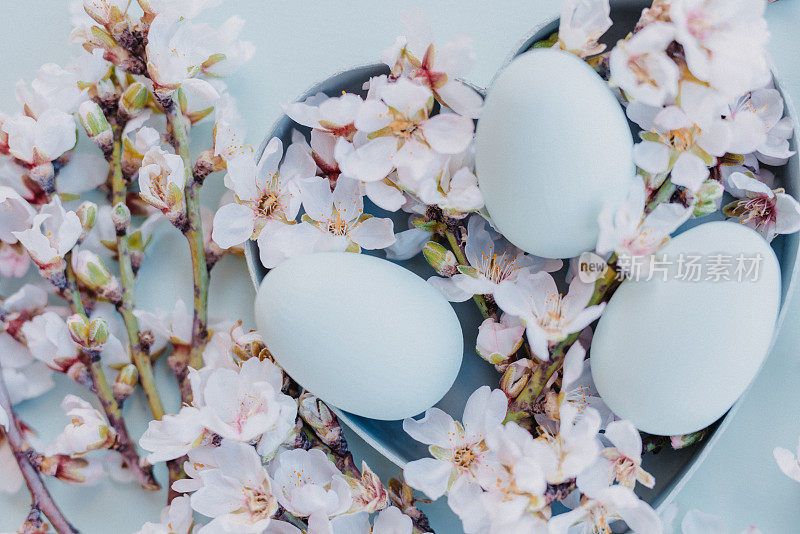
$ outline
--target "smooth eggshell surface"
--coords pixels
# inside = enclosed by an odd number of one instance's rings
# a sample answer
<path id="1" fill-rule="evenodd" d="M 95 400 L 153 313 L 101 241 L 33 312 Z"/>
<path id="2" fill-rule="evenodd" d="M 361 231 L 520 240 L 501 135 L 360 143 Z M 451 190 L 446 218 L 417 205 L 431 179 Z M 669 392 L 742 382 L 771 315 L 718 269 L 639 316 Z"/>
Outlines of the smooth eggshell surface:
<path id="1" fill-rule="evenodd" d="M 488 93 L 476 131 L 476 157 L 477 175 L 487 208 L 495 226 L 510 242 L 530 253 L 547 258 L 570 258 L 595 248 L 598 235 L 598 216 L 604 204 L 619 205 L 624 201 L 634 172 L 632 157 L 633 140 L 624 112 L 606 84 L 586 63 L 570 53 L 549 49 L 538 49 L 521 55 L 499 74 Z"/>
<path id="2" fill-rule="evenodd" d="M 763 362 L 771 342 L 780 304 L 781 277 L 777 258 L 767 242 L 754 231 L 735 222 L 712 222 L 699 225 L 676 237 L 659 252 L 669 270 L 665 282 L 660 271 L 650 279 L 624 281 L 609 302 L 595 332 L 590 351 L 592 374 L 600 395 L 617 416 L 629 420 L 641 431 L 659 435 L 683 435 L 703 429 L 721 417 L 747 388 Z M 687 262 L 691 256 L 703 255 L 701 281 L 680 280 L 679 265 L 681 254 Z M 749 258 L 761 258 L 756 276 L 736 274 L 739 254 Z M 714 264 L 725 265 L 731 279 L 716 281 Z M 745 269 L 753 264 L 746 259 Z M 690 272 L 684 265 L 683 274 Z"/>
<path id="3" fill-rule="evenodd" d="M 331 405 L 354 414 L 375 419 L 394 420 L 419 414 L 439 401 L 451 387 L 459 371 L 463 353 L 463 338 L 459 321 L 451 305 L 427 282 L 405 269 L 386 260 L 360 254 L 343 252 L 311 254 L 287 260 L 269 272 L 262 282 L 256 300 L 255 309 L 257 326 L 274 358 L 295 381 Z"/>

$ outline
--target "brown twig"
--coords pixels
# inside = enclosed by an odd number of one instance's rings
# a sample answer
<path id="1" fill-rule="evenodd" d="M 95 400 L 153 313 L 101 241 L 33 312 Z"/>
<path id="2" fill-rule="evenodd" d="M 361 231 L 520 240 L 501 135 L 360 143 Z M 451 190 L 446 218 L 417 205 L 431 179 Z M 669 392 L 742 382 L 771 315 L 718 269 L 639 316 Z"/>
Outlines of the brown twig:
<path id="1" fill-rule="evenodd" d="M 32 507 L 37 509 L 44 513 L 58 534 L 75 534 L 79 532 L 65 517 L 52 498 L 39 473 L 31 461 L 31 455 L 32 451 L 28 446 L 23 436 L 11 404 L 11 400 L 2 375 L 2 368 L 0 368 L 0 406 L 8 415 L 9 423 L 5 434 L 17 463 L 32 497 Z"/>

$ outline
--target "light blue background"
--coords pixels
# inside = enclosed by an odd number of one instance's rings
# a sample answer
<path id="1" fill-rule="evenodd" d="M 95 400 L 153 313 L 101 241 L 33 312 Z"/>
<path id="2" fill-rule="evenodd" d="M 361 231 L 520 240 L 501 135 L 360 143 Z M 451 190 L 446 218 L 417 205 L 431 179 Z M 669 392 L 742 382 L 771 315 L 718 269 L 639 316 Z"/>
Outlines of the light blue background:
<path id="1" fill-rule="evenodd" d="M 559 0 L 438 0 L 427 3 L 365 0 L 314 1 L 306 0 L 231 0 L 212 14 L 240 14 L 248 20 L 243 35 L 257 45 L 256 57 L 229 84 L 249 125 L 248 142 L 258 146 L 264 133 L 280 113 L 280 106 L 320 79 L 349 65 L 375 61 L 399 32 L 398 13 L 415 3 L 426 9 L 440 42 L 458 31 L 474 35 L 479 61 L 468 79 L 486 86 L 495 72 L 531 28 L 558 13 Z M 793 449 L 800 433 L 800 354 L 800 332 L 795 326 L 800 300 L 793 298 L 783 332 L 765 366 L 725 434 L 677 498 L 682 514 L 692 507 L 723 516 L 736 531 L 753 524 L 766 533 L 792 533 L 800 531 L 800 485 L 781 475 L 774 462 L 771 451 L 776 444 Z M 40 64 L 51 61 L 65 63 L 75 50 L 65 45 L 70 28 L 66 4 L 58 0 L 3 1 L 0 19 L 0 45 L 3 51 L 0 66 L 0 111 L 14 113 L 13 86 L 18 78 L 31 79 Z M 87 533 L 134 532 L 143 521 L 155 519 L 165 496 L 158 494 L 147 495 L 135 488 L 103 483 L 94 487 L 75 489 L 54 481 L 50 485 L 71 519 Z M 162 232 L 153 254 L 176 257 L 168 273 L 144 266 L 138 289 L 143 307 L 170 306 L 176 293 L 189 299 L 191 283 L 180 266 L 186 267 L 184 242 L 171 232 Z M 771 52 L 793 100 L 800 103 L 800 61 L 798 57 L 800 10 L 799 0 L 784 0 L 768 6 L 768 19 L 773 35 Z M 252 322 L 251 287 L 241 260 L 228 257 L 213 273 L 211 305 Z M 67 422 L 54 406 L 65 392 L 79 390 L 61 380 L 57 391 L 21 406 L 21 414 L 38 429 L 45 443 Z M 28 495 L 23 491 L 13 497 L 0 494 L 0 531 L 17 529 L 28 509 Z M 440 533 L 461 533 L 460 524 L 442 502 L 427 506 L 435 530 Z M 351 448 L 385 479 L 396 474 L 396 468 L 376 455 L 367 445 L 352 436 Z M 133 421 L 132 429 L 135 436 L 143 432 L 146 410 L 142 397 L 133 397 L 126 408 Z M 211 206 L 219 196 L 219 179 L 204 193 Z M 171 380 L 161 364 L 158 370 L 163 390 L 170 390 Z M 176 409 L 177 396 L 170 392 L 164 402 Z M 198 129 L 197 137 L 208 134 Z"/>

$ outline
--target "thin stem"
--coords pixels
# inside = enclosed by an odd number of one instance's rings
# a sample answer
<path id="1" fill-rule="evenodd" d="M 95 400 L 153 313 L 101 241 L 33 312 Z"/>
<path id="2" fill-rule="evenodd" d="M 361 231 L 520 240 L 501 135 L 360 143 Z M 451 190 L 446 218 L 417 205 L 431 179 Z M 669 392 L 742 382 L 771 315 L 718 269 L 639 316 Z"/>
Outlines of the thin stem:
<path id="1" fill-rule="evenodd" d="M 121 285 L 122 299 L 116 307 L 122 316 L 126 327 L 131 355 L 139 374 L 139 380 L 145 392 L 153 417 L 157 420 L 163 419 L 164 411 L 154 379 L 152 364 L 148 354 L 142 345 L 138 320 L 133 312 L 135 305 L 134 287 L 135 279 L 132 264 L 129 240 L 127 229 L 123 232 L 117 232 L 117 246 Z M 112 177 L 112 205 L 124 203 L 127 192 L 127 184 L 123 175 L 121 159 L 121 129 L 115 126 L 113 150 L 111 157 Z"/>
<path id="2" fill-rule="evenodd" d="M 521 393 L 511 402 L 506 418 L 506 422 L 511 421 L 518 422 L 532 416 L 534 406 L 545 387 L 551 378 L 563 365 L 566 354 L 569 349 L 581 334 L 577 332 L 570 335 L 560 343 L 553 352 L 548 362 L 540 362 L 536 367 Z M 611 265 L 615 262 L 616 256 L 612 256 L 609 262 L 609 266 L 605 271 L 602 276 L 595 284 L 595 290 L 587 306 L 599 304 L 605 300 L 619 285 L 616 272 Z"/>
<path id="3" fill-rule="evenodd" d="M 4 432 L 20 470 L 31 494 L 35 507 L 42 511 L 58 534 L 78 534 L 78 530 L 70 524 L 54 501 L 43 481 L 40 474 L 30 461 L 30 455 L 32 451 L 28 446 L 23 436 L 11 404 L 10 396 L 5 385 L 1 366 L 0 369 L 0 407 L 8 414 L 9 424 Z"/>
<path id="4" fill-rule="evenodd" d="M 194 288 L 194 307 L 192 341 L 189 357 L 189 365 L 197 370 L 202 366 L 202 354 L 207 338 L 207 312 L 209 281 L 209 273 L 206 257 L 200 211 L 199 191 L 203 181 L 195 178 L 191 171 L 193 167 L 189 152 L 186 118 L 181 111 L 179 102 L 175 99 L 166 111 L 168 126 L 176 153 L 181 156 L 184 164 L 187 184 L 185 190 L 187 218 L 187 224 L 183 231 L 187 239 L 191 254 Z"/>
<path id="5" fill-rule="evenodd" d="M 445 232 L 446 237 L 455 256 L 460 265 L 469 265 L 469 263 L 454 232 L 451 228 L 447 228 Z M 482 295 L 474 295 L 473 299 L 476 304 L 483 315 L 484 319 L 492 317 L 486 298 Z"/>
<path id="6" fill-rule="evenodd" d="M 97 397 L 110 424 L 117 433 L 117 442 L 115 449 L 121 454 L 129 468 L 144 489 L 156 490 L 160 488 L 152 473 L 152 467 L 145 462 L 141 462 L 135 444 L 130 437 L 119 405 L 107 380 L 100 361 L 100 354 L 95 351 L 86 351 L 82 350 L 80 355 L 82 361 L 89 371 L 92 381 L 93 391 Z M 71 259 L 68 252 L 66 259 L 66 287 L 64 291 L 68 294 L 72 312 L 86 316 L 77 285 L 76 278 L 71 266 Z"/>
<path id="7" fill-rule="evenodd" d="M 670 178 L 667 178 L 659 188 L 656 194 L 650 202 L 646 205 L 644 213 L 646 215 L 652 212 L 656 206 L 669 200 L 676 190 L 677 188 L 672 182 Z"/>

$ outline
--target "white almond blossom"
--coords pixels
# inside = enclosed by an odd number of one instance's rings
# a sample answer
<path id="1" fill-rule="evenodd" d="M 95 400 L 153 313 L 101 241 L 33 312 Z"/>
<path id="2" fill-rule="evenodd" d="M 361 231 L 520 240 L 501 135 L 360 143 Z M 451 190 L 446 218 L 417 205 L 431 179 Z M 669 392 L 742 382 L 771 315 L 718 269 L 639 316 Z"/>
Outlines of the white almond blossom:
<path id="1" fill-rule="evenodd" d="M 624 259 L 623 265 L 628 264 L 630 258 L 653 255 L 669 240 L 671 234 L 691 216 L 692 210 L 677 203 L 662 203 L 655 207 L 651 213 L 645 215 L 646 194 L 644 182 L 637 176 L 632 182 L 628 197 L 622 205 L 615 209 L 609 206 L 603 208 L 598 218 L 600 231 L 596 248 L 598 254 L 604 255 L 615 253 Z"/>
<path id="2" fill-rule="evenodd" d="M 414 174 L 413 169 L 399 168 L 397 172 L 397 184 L 405 191 L 411 193 L 426 205 L 435 205 L 439 207 L 449 216 L 453 218 L 463 218 L 471 212 L 475 212 L 484 206 L 483 197 L 478 187 L 478 181 L 472 169 L 474 165 L 474 155 L 471 149 L 459 154 L 448 156 L 436 156 L 439 162 L 434 166 L 431 174 L 418 176 Z"/>
<path id="3" fill-rule="evenodd" d="M 603 489 L 590 497 L 584 497 L 580 506 L 569 512 L 553 517 L 548 524 L 550 534 L 579 534 L 612 533 L 611 523 L 620 519 L 626 523 L 633 533 L 640 534 L 662 534 L 663 530 L 660 519 L 656 513 L 648 504 L 640 500 L 629 488 L 619 485 Z"/>
<path id="4" fill-rule="evenodd" d="M 666 48 L 674 40 L 675 32 L 673 25 L 662 22 L 656 22 L 648 25 L 628 39 L 620 41 L 611 52 L 609 60 L 612 81 L 623 90 L 628 98 L 652 106 L 660 106 L 671 101 L 677 93 L 680 74 L 678 66 L 666 53 Z"/>
<path id="5" fill-rule="evenodd" d="M 514 286 L 519 278 L 527 273 L 544 272 L 555 272 L 563 266 L 561 260 L 550 260 L 527 254 L 510 243 L 490 229 L 486 229 L 486 221 L 482 217 L 472 216 L 467 223 L 467 235 L 464 252 L 469 265 L 458 266 L 459 273 L 449 278 L 431 277 L 428 281 L 442 293 L 450 302 L 463 302 L 475 295 L 495 295 L 501 288 Z"/>
<path id="6" fill-rule="evenodd" d="M 533 354 L 543 361 L 549 361 L 549 348 L 565 339 L 571 334 L 582 330 L 598 318 L 605 307 L 605 303 L 588 306 L 594 292 L 594 284 L 586 283 L 575 277 L 570 284 L 567 296 L 560 293 L 552 276 L 546 272 L 540 272 L 533 274 L 526 270 L 519 274 L 516 283 L 500 286 L 494 293 L 494 297 L 499 307 L 507 313 L 517 316 L 525 324 L 527 337 Z"/>
<path id="7" fill-rule="evenodd" d="M 203 400 L 199 416 L 205 428 L 223 437 L 249 443 L 258 441 L 258 450 L 263 457 L 271 458 L 280 445 L 294 432 L 298 405 L 295 400 L 281 392 L 284 372 L 269 360 L 262 361 L 252 357 L 243 363 L 238 371 L 227 369 L 213 369 L 204 380 L 202 389 L 195 390 L 193 381 L 193 393 Z"/>
<path id="8" fill-rule="evenodd" d="M 487 435 L 500 425 L 506 416 L 508 400 L 505 394 L 500 390 L 492 390 L 487 386 L 482 386 L 469 397 L 464 409 L 463 422 L 454 421 L 450 415 L 435 407 L 427 410 L 423 418 L 419 420 L 408 418 L 403 421 L 403 429 L 415 440 L 428 445 L 433 458 L 425 458 L 409 462 L 404 469 L 404 476 L 407 483 L 416 489 L 422 491 L 432 499 L 437 499 L 452 489 L 457 481 L 469 482 L 475 478 L 481 469 L 490 469 L 495 462 L 485 441 Z"/>
<path id="9" fill-rule="evenodd" d="M 265 149 L 257 165 L 250 154 L 246 154 L 228 162 L 225 183 L 235 194 L 235 202 L 224 205 L 218 210 L 214 218 L 212 237 L 220 247 L 225 248 L 238 245 L 251 238 L 257 238 L 268 221 L 275 220 L 283 222 L 294 221 L 301 206 L 301 194 L 297 181 L 315 176 L 316 165 L 310 155 L 299 145 L 293 144 L 288 147 L 284 156 L 282 142 L 277 138 L 272 138 Z"/>
<path id="10" fill-rule="evenodd" d="M 621 420 L 609 423 L 606 428 L 603 437 L 610 442 L 612 446 L 603 449 L 595 464 L 578 475 L 578 483 L 583 490 L 591 494 L 601 490 L 616 482 L 633 490 L 637 482 L 649 488 L 653 487 L 655 483 L 655 478 L 642 468 L 642 439 L 637 429 L 628 421 Z"/>
<path id="11" fill-rule="evenodd" d="M 772 189 L 753 175 L 735 172 L 728 178 L 726 190 L 737 199 L 725 206 L 723 210 L 727 216 L 758 231 L 770 242 L 777 234 L 790 234 L 800 230 L 800 204 L 792 197 L 784 192 L 782 188 Z"/>
<path id="12" fill-rule="evenodd" d="M 49 109 L 56 109 L 69 114 L 74 113 L 80 103 L 86 98 L 86 93 L 78 86 L 79 79 L 77 70 L 73 68 L 65 68 L 53 63 L 48 63 L 41 66 L 37 72 L 36 77 L 28 85 L 21 79 L 17 84 L 15 88 L 16 99 L 26 112 L 34 117 L 39 117 Z"/>
<path id="13" fill-rule="evenodd" d="M 476 342 L 476 351 L 483 359 L 496 366 L 502 366 L 522 346 L 525 327 L 516 317 L 508 314 L 502 314 L 499 322 L 490 317 L 484 320 L 479 327 Z"/>
<path id="14" fill-rule="evenodd" d="M 756 157 L 765 164 L 776 166 L 784 165 L 794 153 L 790 148 L 789 140 L 793 135 L 793 125 L 790 117 L 784 117 L 784 102 L 780 93 L 771 86 L 749 92 L 738 98 L 732 103 L 727 117 L 736 133 L 736 138 L 742 140 L 730 149 L 732 153 L 743 154 L 756 153 Z"/>
<path id="15" fill-rule="evenodd" d="M 4 434 L 0 431 L 0 471 L 3 475 L 0 479 L 0 492 L 12 495 L 18 493 L 25 483 L 25 481 L 19 468 L 13 451 L 7 439 Z"/>
<path id="16" fill-rule="evenodd" d="M 562 5 L 558 38 L 558 47 L 584 58 L 598 54 L 605 50 L 605 45 L 598 43 L 599 38 L 611 27 L 612 23 L 610 16 L 610 6 L 608 0 L 565 0 Z"/>
<path id="17" fill-rule="evenodd" d="M 770 61 L 765 49 L 769 36 L 764 13 L 766 2 L 762 0 L 676 0 L 671 3 L 669 15 L 676 28 L 676 40 L 683 46 L 688 66 L 694 76 L 732 97 L 766 86 L 770 78 Z"/>
<path id="18" fill-rule="evenodd" d="M 370 524 L 369 514 L 363 513 L 353 514 L 336 518 L 331 521 L 332 530 L 333 534 L 412 534 L 414 527 L 411 518 L 403 513 L 396 506 L 391 506 L 379 512 L 375 517 L 374 522 Z M 303 534 L 300 530 L 291 525 L 278 532 L 268 530 L 266 534 Z M 310 534 L 317 534 L 310 530 Z"/>
<path id="19" fill-rule="evenodd" d="M 430 113 L 434 94 L 426 87 L 417 84 L 406 78 L 401 78 L 395 82 L 382 85 L 377 99 L 368 100 L 362 105 L 355 123 L 358 130 L 369 134 L 370 141 L 355 150 L 345 159 L 339 161 L 343 173 L 366 182 L 380 181 L 396 168 L 407 167 L 414 176 L 422 176 L 429 172 L 436 162 L 436 153 L 449 155 L 464 152 L 472 140 L 474 129 L 473 120 L 453 113 L 440 113 L 431 117 Z"/>
<path id="20" fill-rule="evenodd" d="M 171 312 L 158 309 L 153 313 L 138 309 L 134 310 L 134 314 L 140 322 L 141 329 L 153 332 L 157 339 L 151 347 L 152 353 L 155 345 L 156 349 L 164 347 L 164 342 L 168 340 L 175 345 L 191 345 L 193 325 L 193 312 L 188 309 L 184 301 L 178 296 Z"/>
<path id="21" fill-rule="evenodd" d="M 52 108 L 43 112 L 37 119 L 24 115 L 18 115 L 1 122 L 2 129 L 8 136 L 8 151 L 14 157 L 32 166 L 43 165 L 55 160 L 75 146 L 77 139 L 76 125 L 73 116 L 57 109 Z"/>
<path id="22" fill-rule="evenodd" d="M 687 188 L 694 194 L 709 175 L 708 167 L 715 163 L 715 157 L 724 155 L 735 141 L 729 123 L 722 118 L 730 109 L 723 97 L 712 89 L 693 82 L 683 82 L 679 90 L 680 106 L 672 105 L 665 108 L 652 107 L 639 102 L 632 102 L 627 109 L 628 116 L 646 130 L 640 134 L 643 141 L 634 146 L 634 160 L 637 166 L 649 173 L 660 174 L 669 172 L 672 183 Z"/>
<path id="23" fill-rule="evenodd" d="M 158 523 L 146 522 L 136 534 L 191 534 L 193 530 L 194 524 L 193 514 L 190 502 L 190 497 L 186 496 L 179 496 L 174 498 L 170 504 L 163 509 L 160 515 L 160 520 Z"/>
<path id="24" fill-rule="evenodd" d="M 74 395 L 67 394 L 60 405 L 71 421 L 46 449 L 46 455 L 62 454 L 69 455 L 86 453 L 91 450 L 110 448 L 116 440 L 116 432 L 110 427 L 106 418 L 88 402 Z"/>
<path id="25" fill-rule="evenodd" d="M 51 202 L 41 207 L 39 213 L 33 217 L 31 228 L 12 233 L 27 250 L 31 258 L 45 275 L 49 275 L 64 269 L 64 255 L 74 247 L 83 231 L 79 218 L 73 211 L 66 211 L 63 207 L 59 196 L 54 196 Z"/>
<path id="26" fill-rule="evenodd" d="M 235 100 L 226 92 L 216 103 L 214 107 L 215 120 L 214 129 L 214 156 L 227 162 L 243 155 L 252 153 L 252 147 L 244 143 L 246 133 L 244 121 L 239 112 Z"/>
<path id="27" fill-rule="evenodd" d="M 269 470 L 275 489 L 278 503 L 296 517 L 309 518 L 309 522 L 325 525 L 329 519 L 346 513 L 351 508 L 352 498 L 350 486 L 343 476 L 323 451 L 316 449 L 307 450 L 293 449 L 280 452 L 269 466 Z"/>
<path id="28" fill-rule="evenodd" d="M 10 187 L 6 186 L 0 186 L 0 240 L 6 243 L 13 244 L 18 241 L 14 233 L 22 231 L 31 227 L 32 219 L 36 212 L 24 198 L 20 194 Z"/>
<path id="29" fill-rule="evenodd" d="M 182 457 L 193 449 L 202 445 L 211 438 L 202 422 L 199 409 L 193 406 L 183 406 L 177 414 L 167 414 L 160 420 L 153 420 L 149 422 L 147 429 L 140 439 L 138 444 L 144 449 L 150 452 L 145 459 L 152 464 Z"/>
<path id="30" fill-rule="evenodd" d="M 158 146 L 152 146 L 143 158 L 141 167 L 138 174 L 138 180 L 141 198 L 149 204 L 162 211 L 167 218 L 174 223 L 185 215 L 185 207 L 184 190 L 188 177 L 183 161 L 179 155 L 168 153 Z"/>
<path id="31" fill-rule="evenodd" d="M 401 14 L 403 33 L 388 50 L 382 54 L 382 61 L 392 69 L 393 76 L 403 74 L 429 88 L 437 100 L 457 113 L 470 118 L 478 118 L 483 102 L 482 97 L 473 89 L 461 81 L 477 60 L 473 48 L 473 38 L 464 34 L 457 34 L 452 41 L 441 47 L 436 47 L 433 41 L 432 32 L 424 12 L 420 9 L 410 9 Z"/>
<path id="32" fill-rule="evenodd" d="M 225 443 L 215 451 L 217 467 L 198 472 L 203 485 L 191 495 L 191 505 L 194 510 L 214 519 L 198 531 L 203 534 L 227 533 L 234 534 L 259 534 L 263 532 L 278 509 L 278 503 L 273 493 L 273 486 L 259 456 L 253 447 L 241 443 L 231 442 Z"/>
<path id="33" fill-rule="evenodd" d="M 481 508 L 480 512 L 491 526 L 490 532 L 514 532 L 547 533 L 546 520 L 549 516 L 545 494 L 547 483 L 545 474 L 538 460 L 536 441 L 529 432 L 512 422 L 497 428 L 487 436 L 487 444 L 495 455 L 500 466 L 489 470 L 481 470 L 478 475 L 485 492 L 476 496 Z M 465 517 L 466 510 L 460 510 L 460 516 Z"/>
<path id="34" fill-rule="evenodd" d="M 209 25 L 196 23 L 181 17 L 171 9 L 156 16 L 151 25 L 148 33 L 147 56 L 147 69 L 155 85 L 156 92 L 163 97 L 169 96 L 178 87 L 187 86 L 213 99 L 218 96 L 217 90 L 209 83 L 196 77 L 201 73 L 216 76 L 224 76 L 234 71 L 253 56 L 254 50 L 252 44 L 237 40 L 244 21 L 238 17 L 232 17 L 225 21 L 219 29 L 213 29 Z"/>
<path id="35" fill-rule="evenodd" d="M 66 323 L 63 318 L 53 311 L 46 311 L 24 323 L 21 330 L 31 354 L 38 360 L 44 363 L 52 369 L 67 374 L 73 366 L 82 367 L 78 357 L 78 350 L 69 333 Z"/>
<path id="36" fill-rule="evenodd" d="M 360 185 L 357 181 L 340 177 L 332 191 L 329 178 L 309 178 L 298 182 L 302 196 L 305 213 L 302 219 L 305 224 L 310 224 L 317 228 L 318 232 L 314 249 L 319 250 L 358 251 L 362 248 L 370 250 L 381 249 L 394 243 L 393 223 L 390 219 L 373 217 L 364 213 L 363 198 L 360 191 Z"/>
<path id="37" fill-rule="evenodd" d="M 347 93 L 334 97 L 329 97 L 323 93 L 318 93 L 301 102 L 292 103 L 283 105 L 284 112 L 297 123 L 314 129 L 321 133 L 331 134 L 336 138 L 340 137 L 350 140 L 356 132 L 355 122 L 364 100 L 359 96 L 351 93 Z"/>

